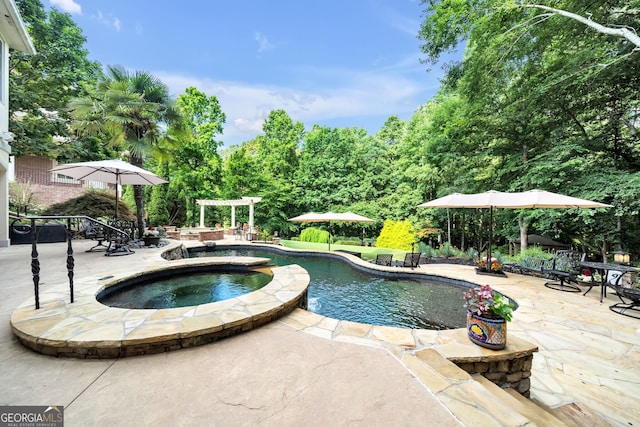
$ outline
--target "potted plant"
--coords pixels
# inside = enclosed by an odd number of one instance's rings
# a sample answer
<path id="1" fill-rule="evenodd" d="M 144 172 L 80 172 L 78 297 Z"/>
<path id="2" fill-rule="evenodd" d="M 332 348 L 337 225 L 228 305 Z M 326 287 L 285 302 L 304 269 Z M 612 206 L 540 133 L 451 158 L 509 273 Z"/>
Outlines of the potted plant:
<path id="1" fill-rule="evenodd" d="M 501 294 L 496 292 L 487 284 L 477 288 L 471 289 L 463 293 L 464 301 L 464 306 L 467 310 L 467 328 L 469 339 L 473 342 L 483 347 L 495 350 L 503 349 L 506 345 L 507 337 L 507 327 L 506 322 L 511 321 L 514 305 L 509 299 Z"/>
<path id="2" fill-rule="evenodd" d="M 148 227 L 145 231 L 143 235 L 143 240 L 145 244 L 145 246 L 158 245 L 160 241 L 160 231 L 158 228 L 154 227 Z"/>
<path id="3" fill-rule="evenodd" d="M 499 259 L 494 257 L 491 258 L 490 266 L 488 266 L 486 258 L 482 257 L 479 257 L 476 262 L 476 270 L 477 274 L 494 275 L 505 276 L 502 270 L 502 265 Z"/>

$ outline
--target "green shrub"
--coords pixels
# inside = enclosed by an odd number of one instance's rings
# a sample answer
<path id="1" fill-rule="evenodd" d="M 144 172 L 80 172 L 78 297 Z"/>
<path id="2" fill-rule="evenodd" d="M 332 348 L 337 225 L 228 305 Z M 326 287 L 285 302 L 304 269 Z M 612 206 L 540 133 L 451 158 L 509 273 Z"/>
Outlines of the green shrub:
<path id="1" fill-rule="evenodd" d="M 398 249 L 406 251 L 410 251 L 412 247 L 412 243 L 416 242 L 416 234 L 414 228 L 408 220 L 403 220 L 396 222 L 387 218 L 384 223 L 383 227 L 376 241 L 376 247 L 394 249 Z"/>
<path id="2" fill-rule="evenodd" d="M 115 212 L 116 199 L 114 194 L 103 190 L 89 189 L 82 196 L 69 200 L 65 202 L 52 205 L 42 212 L 43 215 L 61 216 L 66 215 L 70 216 L 79 215 L 85 215 L 94 218 L 110 218 L 114 216 Z M 121 200 L 118 204 L 118 218 L 125 219 L 123 218 L 131 219 L 135 218 L 126 203 Z"/>
<path id="3" fill-rule="evenodd" d="M 358 238 L 341 238 L 337 240 L 331 242 L 335 244 L 338 245 L 361 246 L 361 240 Z"/>
<path id="4" fill-rule="evenodd" d="M 323 230 L 313 227 L 308 227 L 301 232 L 300 237 L 300 241 L 304 242 L 327 243 L 329 242 L 329 231 Z"/>
<path id="5" fill-rule="evenodd" d="M 474 248 L 469 248 L 466 252 L 466 258 L 469 260 L 475 261 L 478 257 L 478 251 Z"/>
<path id="6" fill-rule="evenodd" d="M 440 248 L 438 251 L 438 254 L 443 257 L 448 258 L 456 257 L 460 256 L 461 252 L 461 251 L 452 246 L 449 242 L 445 242 Z"/>
<path id="7" fill-rule="evenodd" d="M 545 251 L 539 247 L 535 246 L 527 248 L 524 252 L 522 252 L 516 256 L 512 257 L 513 263 L 519 263 L 523 258 L 528 257 L 548 259 L 552 258 L 553 254 Z"/>
<path id="8" fill-rule="evenodd" d="M 428 258 L 432 258 L 436 256 L 437 256 L 437 250 L 429 245 L 425 244 L 424 242 L 420 242 L 418 248 L 419 248 L 419 252 L 424 256 Z"/>

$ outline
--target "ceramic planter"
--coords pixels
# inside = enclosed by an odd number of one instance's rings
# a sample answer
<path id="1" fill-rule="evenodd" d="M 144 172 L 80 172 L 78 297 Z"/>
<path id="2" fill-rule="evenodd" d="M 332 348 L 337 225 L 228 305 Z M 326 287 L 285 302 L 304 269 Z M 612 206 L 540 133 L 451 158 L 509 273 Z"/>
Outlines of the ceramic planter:
<path id="1" fill-rule="evenodd" d="M 470 340 L 476 344 L 483 347 L 494 350 L 500 350 L 505 348 L 507 337 L 507 323 L 505 319 L 499 318 L 498 319 L 483 317 L 467 311 L 467 331 Z"/>
<path id="2" fill-rule="evenodd" d="M 146 236 L 142 238 L 146 246 L 150 246 L 154 245 L 156 246 L 158 245 L 160 241 L 160 237 Z"/>

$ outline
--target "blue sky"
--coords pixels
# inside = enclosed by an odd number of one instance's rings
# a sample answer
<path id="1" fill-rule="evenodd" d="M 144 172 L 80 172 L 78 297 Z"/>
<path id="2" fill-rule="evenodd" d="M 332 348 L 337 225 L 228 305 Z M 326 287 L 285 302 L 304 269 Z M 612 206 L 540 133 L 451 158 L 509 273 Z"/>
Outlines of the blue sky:
<path id="1" fill-rule="evenodd" d="M 131 71 L 143 70 L 151 73 L 166 83 L 174 97 L 190 86 L 217 97 L 227 118 L 222 137 L 225 146 L 242 143 L 261 133 L 262 123 L 272 109 L 284 109 L 294 121 L 301 121 L 307 130 L 316 124 L 332 127 L 362 127 L 372 134 L 378 131 L 391 114 L 407 121 L 416 109 L 436 93 L 442 72 L 439 66 L 427 73 L 427 66 L 420 63 L 420 42 L 417 38 L 423 7 L 418 0 L 322 0 L 225 1 L 185 0 L 181 2 L 150 0 L 48 0 L 49 5 L 70 13 L 85 35 L 90 58 L 106 65 L 120 65 Z"/>

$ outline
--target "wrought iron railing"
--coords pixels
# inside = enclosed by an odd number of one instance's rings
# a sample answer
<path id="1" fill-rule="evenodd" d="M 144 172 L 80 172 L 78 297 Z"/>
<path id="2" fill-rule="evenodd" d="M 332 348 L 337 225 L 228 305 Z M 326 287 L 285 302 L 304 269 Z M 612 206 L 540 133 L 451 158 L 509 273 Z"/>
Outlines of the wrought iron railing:
<path id="1" fill-rule="evenodd" d="M 118 227 L 121 223 L 110 224 L 110 221 L 105 222 L 86 216 L 26 216 L 24 217 L 12 217 L 10 230 L 13 235 L 29 236 L 31 241 L 31 270 L 33 278 L 35 305 L 36 310 L 40 308 L 39 294 L 40 272 L 40 262 L 37 244 L 39 233 L 44 229 L 44 224 L 57 223 L 65 226 L 65 234 L 67 245 L 67 253 L 66 264 L 70 293 L 70 302 L 74 303 L 74 291 L 73 286 L 75 261 L 73 255 L 72 239 L 80 233 L 89 225 L 102 228 L 108 236 L 104 239 L 115 243 L 113 250 L 110 245 L 105 255 L 111 255 L 117 250 L 125 249 L 128 253 L 132 253 L 127 246 L 134 237 L 132 229 L 124 230 Z"/>

